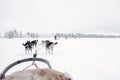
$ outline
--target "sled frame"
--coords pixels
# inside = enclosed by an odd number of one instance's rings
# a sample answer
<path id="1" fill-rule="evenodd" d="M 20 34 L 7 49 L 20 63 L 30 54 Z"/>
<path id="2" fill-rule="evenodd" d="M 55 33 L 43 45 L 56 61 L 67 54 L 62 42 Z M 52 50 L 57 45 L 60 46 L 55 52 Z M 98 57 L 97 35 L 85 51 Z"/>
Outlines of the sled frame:
<path id="1" fill-rule="evenodd" d="M 5 76 L 5 75 L 7 71 L 16 65 L 20 64 L 21 63 L 31 61 L 35 62 L 36 61 L 40 61 L 47 64 L 47 65 L 51 70 L 52 68 L 48 60 L 42 58 L 38 58 L 34 57 L 32 58 L 28 58 L 19 60 L 12 63 L 5 68 L 0 75 L 0 80 L 6 77 Z"/>

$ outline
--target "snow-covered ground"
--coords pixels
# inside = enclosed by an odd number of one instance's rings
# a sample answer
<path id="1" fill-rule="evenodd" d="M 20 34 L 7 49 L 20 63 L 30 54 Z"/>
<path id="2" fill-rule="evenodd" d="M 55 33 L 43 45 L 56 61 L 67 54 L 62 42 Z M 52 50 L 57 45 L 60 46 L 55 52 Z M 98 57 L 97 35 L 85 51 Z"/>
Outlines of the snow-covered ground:
<path id="1" fill-rule="evenodd" d="M 55 46 L 53 55 L 47 54 L 45 52 L 45 48 L 40 45 L 37 47 L 38 53 L 37 57 L 48 59 L 53 69 L 63 72 L 69 72 L 72 76 L 74 80 L 120 80 L 120 39 L 118 38 L 114 39 L 102 38 L 82 38 L 80 39 L 63 39 L 55 40 L 59 43 Z M 22 44 L 23 43 L 27 41 L 25 40 L 31 40 L 29 39 L 24 38 L 20 39 L 6 39 L 0 38 L 0 72 L 6 67 L 10 64 L 18 60 L 26 58 L 32 57 L 34 53 L 34 51 L 33 50 L 33 54 L 25 54 L 24 48 Z M 25 62 L 27 63 L 22 63 L 10 69 L 7 73 L 7 75 L 18 70 L 22 70 L 26 67 L 32 63 L 33 62 Z M 40 68 L 45 67 L 47 66 L 42 63 L 40 64 L 41 63 L 37 62 Z M 46 39 L 40 38 L 39 39 L 38 39 L 40 43 L 41 40 L 45 40 Z M 54 41 L 56 41 L 51 38 L 48 40 Z"/>

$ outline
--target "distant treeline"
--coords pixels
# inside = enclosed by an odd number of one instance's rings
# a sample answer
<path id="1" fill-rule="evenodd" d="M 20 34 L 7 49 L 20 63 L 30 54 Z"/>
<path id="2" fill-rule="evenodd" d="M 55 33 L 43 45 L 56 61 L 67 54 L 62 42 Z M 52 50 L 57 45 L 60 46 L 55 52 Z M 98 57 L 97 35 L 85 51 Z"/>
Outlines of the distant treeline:
<path id="1" fill-rule="evenodd" d="M 56 33 L 56 36 L 60 38 L 67 38 L 65 39 L 70 38 L 120 38 L 120 35 L 111 35 L 107 34 L 109 35 L 97 34 L 89 34 L 75 33 Z"/>
<path id="2" fill-rule="evenodd" d="M 22 33 L 21 31 L 17 31 L 16 29 L 8 31 L 7 30 L 4 34 L 0 34 L 0 37 L 7 38 L 36 38 L 45 37 L 49 37 L 49 34 L 48 36 L 46 35 L 41 34 L 37 33 L 31 32 Z"/>
<path id="3" fill-rule="evenodd" d="M 60 38 L 67 38 L 65 39 L 71 38 L 75 38 L 73 39 L 78 38 L 120 38 L 120 35 L 113 35 L 107 34 L 109 35 L 105 34 L 89 34 L 75 33 L 58 33 L 44 34 L 37 33 L 31 32 L 22 33 L 21 31 L 18 31 L 16 29 L 8 31 L 3 34 L 0 33 L 0 37 L 7 38 L 35 38 L 50 37 L 54 37 L 55 39 Z"/>

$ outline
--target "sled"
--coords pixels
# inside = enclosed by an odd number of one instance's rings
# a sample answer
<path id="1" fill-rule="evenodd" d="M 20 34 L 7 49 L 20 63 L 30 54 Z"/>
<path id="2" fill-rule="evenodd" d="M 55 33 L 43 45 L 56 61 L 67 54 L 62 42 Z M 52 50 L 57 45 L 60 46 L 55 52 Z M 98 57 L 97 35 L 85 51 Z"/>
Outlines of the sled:
<path id="1" fill-rule="evenodd" d="M 5 75 L 7 72 L 9 70 L 13 67 L 21 63 L 28 62 L 28 61 L 32 61 L 32 64 L 30 66 L 33 65 L 35 65 L 37 67 L 35 63 L 35 61 L 40 61 L 46 64 L 47 64 L 48 68 L 51 69 L 52 69 L 52 68 L 49 61 L 45 59 L 41 58 L 36 58 L 35 54 L 36 55 L 35 53 L 32 58 L 27 58 L 16 61 L 7 66 L 1 73 L 0 76 L 0 80 L 1 80 L 7 76 Z M 26 68 L 27 68 L 27 67 L 26 66 Z M 28 66 L 28 67 L 29 67 L 29 66 Z"/>

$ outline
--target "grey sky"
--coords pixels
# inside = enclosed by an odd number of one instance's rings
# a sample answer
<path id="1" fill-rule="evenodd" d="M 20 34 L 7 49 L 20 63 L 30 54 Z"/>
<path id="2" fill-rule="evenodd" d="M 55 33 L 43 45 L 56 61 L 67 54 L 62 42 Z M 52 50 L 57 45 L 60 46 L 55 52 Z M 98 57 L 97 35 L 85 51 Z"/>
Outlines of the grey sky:
<path id="1" fill-rule="evenodd" d="M 0 31 L 3 32 L 7 30 L 10 30 L 15 28 L 19 30 L 25 31 L 40 32 L 44 33 L 49 32 L 72 32 L 91 33 L 120 33 L 120 0 L 0 0 Z"/>

